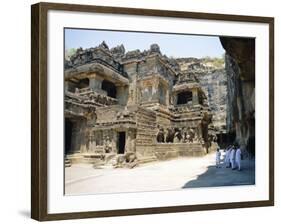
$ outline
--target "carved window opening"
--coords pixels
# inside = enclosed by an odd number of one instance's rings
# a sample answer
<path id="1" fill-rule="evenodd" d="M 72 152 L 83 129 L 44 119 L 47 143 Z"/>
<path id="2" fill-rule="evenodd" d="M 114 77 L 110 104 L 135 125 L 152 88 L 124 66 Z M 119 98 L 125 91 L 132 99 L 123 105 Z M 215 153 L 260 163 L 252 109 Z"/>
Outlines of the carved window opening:
<path id="1" fill-rule="evenodd" d="M 190 91 L 186 91 L 179 93 L 177 96 L 177 105 L 187 104 L 188 102 L 192 101 L 192 92 Z"/>
<path id="2" fill-rule="evenodd" d="M 115 85 L 113 85 L 115 84 L 106 80 L 103 80 L 102 85 L 102 90 L 103 90 L 107 92 L 107 96 L 114 98 L 116 98 L 116 96 L 117 90 Z"/>

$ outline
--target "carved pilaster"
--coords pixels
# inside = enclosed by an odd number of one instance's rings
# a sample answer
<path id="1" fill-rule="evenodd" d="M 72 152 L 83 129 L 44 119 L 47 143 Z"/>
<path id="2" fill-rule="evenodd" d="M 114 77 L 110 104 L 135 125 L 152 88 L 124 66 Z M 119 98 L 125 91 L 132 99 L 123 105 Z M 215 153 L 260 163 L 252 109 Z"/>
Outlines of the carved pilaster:
<path id="1" fill-rule="evenodd" d="M 192 89 L 192 101 L 193 105 L 198 105 L 199 103 L 198 90 L 199 89 L 196 88 Z"/>

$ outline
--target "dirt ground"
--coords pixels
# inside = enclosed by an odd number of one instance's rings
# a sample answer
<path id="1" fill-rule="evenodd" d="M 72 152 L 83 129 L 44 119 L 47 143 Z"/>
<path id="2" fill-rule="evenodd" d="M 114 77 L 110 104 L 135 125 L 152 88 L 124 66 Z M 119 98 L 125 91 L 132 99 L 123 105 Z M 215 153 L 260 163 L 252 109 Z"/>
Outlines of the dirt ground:
<path id="1" fill-rule="evenodd" d="M 221 168 L 215 168 L 215 154 L 213 153 L 203 157 L 195 158 L 179 158 L 167 161 L 155 162 L 140 165 L 132 169 L 124 168 L 115 168 L 107 167 L 100 169 L 95 168 L 91 165 L 79 164 L 75 164 L 71 167 L 65 169 L 65 194 L 68 195 L 92 194 L 115 193 L 128 192 L 151 191 L 176 190 L 187 188 L 202 187 L 212 187 L 225 186 L 246 185 L 255 184 L 255 160 L 242 160 L 242 170 L 240 171 L 229 168 L 226 168 L 222 161 Z"/>

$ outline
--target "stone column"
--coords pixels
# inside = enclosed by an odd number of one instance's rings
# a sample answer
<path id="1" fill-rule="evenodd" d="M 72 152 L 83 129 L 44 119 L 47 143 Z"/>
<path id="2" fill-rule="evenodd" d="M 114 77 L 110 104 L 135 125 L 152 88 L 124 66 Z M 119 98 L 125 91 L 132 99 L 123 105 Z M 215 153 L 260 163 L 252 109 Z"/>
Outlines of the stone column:
<path id="1" fill-rule="evenodd" d="M 128 94 L 128 86 L 121 85 L 117 85 L 117 92 L 116 97 L 118 101 L 118 104 L 123 105 L 123 106 L 127 104 Z"/>
<path id="2" fill-rule="evenodd" d="M 111 141 L 112 143 L 112 151 L 113 153 L 117 153 L 117 131 L 113 130 L 113 133 Z"/>
<path id="3" fill-rule="evenodd" d="M 197 88 L 193 88 L 195 89 L 192 89 L 192 101 L 193 105 L 198 105 L 199 103 L 198 93 L 198 89 Z"/>
<path id="4" fill-rule="evenodd" d="M 173 93 L 170 95 L 170 105 L 174 105 L 174 107 L 177 103 L 177 94 Z"/>
<path id="5" fill-rule="evenodd" d="M 85 133 L 84 132 L 80 132 L 80 137 L 79 135 L 80 139 L 80 151 L 81 153 L 85 153 L 87 151 L 86 148 L 86 142 Z"/>
<path id="6" fill-rule="evenodd" d="M 135 129 L 128 129 L 126 132 L 126 145 L 125 147 L 126 151 L 124 152 L 135 152 L 135 142 L 136 136 Z"/>
<path id="7" fill-rule="evenodd" d="M 64 83 L 65 87 L 64 85 L 64 91 L 67 92 L 69 91 L 69 83 L 70 82 L 66 81 Z"/>
<path id="8" fill-rule="evenodd" d="M 87 146 L 89 142 L 88 141 L 87 124 L 86 120 L 82 120 L 84 121 L 81 121 L 81 125 L 79 127 L 79 131 L 78 138 L 80 138 L 80 152 L 83 153 L 87 152 Z"/>
<path id="9" fill-rule="evenodd" d="M 96 148 L 96 142 L 94 136 L 94 134 L 91 134 L 89 137 L 89 152 L 94 152 Z"/>
<path id="10" fill-rule="evenodd" d="M 169 94 L 169 90 L 167 87 L 166 91 L 166 95 L 165 98 L 166 106 L 169 106 L 169 101 L 170 95 Z"/>
<path id="11" fill-rule="evenodd" d="M 100 90 L 102 86 L 102 84 L 103 78 L 96 75 L 92 76 L 89 80 L 89 87 L 93 89 L 94 90 Z"/>
<path id="12" fill-rule="evenodd" d="M 131 152 L 131 146 L 130 148 L 131 138 L 130 131 L 128 128 L 126 131 L 126 138 L 125 142 L 126 140 L 125 145 L 125 153 L 130 152 Z"/>

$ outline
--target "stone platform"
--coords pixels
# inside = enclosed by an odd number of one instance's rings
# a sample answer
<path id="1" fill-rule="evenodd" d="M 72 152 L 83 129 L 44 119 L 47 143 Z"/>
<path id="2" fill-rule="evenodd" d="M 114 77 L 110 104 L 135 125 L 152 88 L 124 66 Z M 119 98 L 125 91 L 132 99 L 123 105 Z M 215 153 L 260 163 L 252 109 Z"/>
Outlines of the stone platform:
<path id="1" fill-rule="evenodd" d="M 206 151 L 202 144 L 198 143 L 157 143 L 155 147 L 155 156 L 160 160 L 164 160 L 183 156 L 184 157 L 194 157 L 202 156 L 206 155 Z"/>

